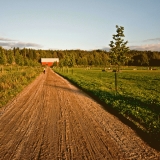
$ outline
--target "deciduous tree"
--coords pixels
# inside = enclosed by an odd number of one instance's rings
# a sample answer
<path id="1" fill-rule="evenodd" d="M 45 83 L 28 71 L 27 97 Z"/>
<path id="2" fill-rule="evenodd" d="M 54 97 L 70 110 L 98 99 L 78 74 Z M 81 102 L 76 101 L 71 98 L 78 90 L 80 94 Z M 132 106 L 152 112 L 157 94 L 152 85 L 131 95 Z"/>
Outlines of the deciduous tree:
<path id="1" fill-rule="evenodd" d="M 111 48 L 109 54 L 111 64 L 115 65 L 118 71 L 119 71 L 119 69 L 120 65 L 125 64 L 128 60 L 128 56 L 127 58 L 126 54 L 129 50 L 129 47 L 126 46 L 128 42 L 127 40 L 125 43 L 123 37 L 125 37 L 124 32 L 124 27 L 116 25 L 117 31 L 116 29 L 117 34 L 114 34 L 113 37 L 114 41 L 110 41 L 109 47 L 110 46 Z"/>

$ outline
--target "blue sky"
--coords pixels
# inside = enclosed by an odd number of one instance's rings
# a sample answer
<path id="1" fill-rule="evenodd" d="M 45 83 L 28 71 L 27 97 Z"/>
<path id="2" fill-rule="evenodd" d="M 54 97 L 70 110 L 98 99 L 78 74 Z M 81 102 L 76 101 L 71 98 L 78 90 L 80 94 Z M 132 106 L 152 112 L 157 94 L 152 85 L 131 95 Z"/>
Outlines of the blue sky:
<path id="1" fill-rule="evenodd" d="M 98 49 L 109 49 L 109 44 L 112 39 L 112 35 L 116 33 L 116 25 L 123 26 L 124 28 L 125 40 L 128 40 L 128 45 L 130 49 L 145 50 L 160 51 L 160 0 L 6 0 L 4 1 L 0 0 L 1 9 L 0 10 L 0 46 L 7 48 L 15 47 L 41 49 L 54 49 L 58 50 L 73 49 L 91 50 Z"/>

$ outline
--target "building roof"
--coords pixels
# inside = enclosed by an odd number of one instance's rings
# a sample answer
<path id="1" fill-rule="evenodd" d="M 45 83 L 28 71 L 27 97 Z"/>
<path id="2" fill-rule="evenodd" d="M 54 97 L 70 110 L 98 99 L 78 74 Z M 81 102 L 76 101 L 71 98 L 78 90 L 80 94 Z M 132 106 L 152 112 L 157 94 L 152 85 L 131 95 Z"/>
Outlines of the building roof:
<path id="1" fill-rule="evenodd" d="M 59 58 L 41 58 L 41 62 L 59 62 Z"/>

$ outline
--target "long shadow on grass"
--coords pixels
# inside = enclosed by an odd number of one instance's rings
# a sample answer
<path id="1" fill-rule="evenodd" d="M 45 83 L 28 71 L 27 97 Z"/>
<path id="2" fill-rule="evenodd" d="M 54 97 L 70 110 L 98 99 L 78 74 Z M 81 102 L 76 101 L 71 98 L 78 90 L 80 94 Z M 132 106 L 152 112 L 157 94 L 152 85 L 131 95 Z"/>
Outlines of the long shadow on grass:
<path id="1" fill-rule="evenodd" d="M 160 133 L 156 134 L 155 133 L 151 133 L 149 134 L 145 132 L 136 126 L 133 122 L 126 118 L 122 115 L 116 110 L 113 108 L 112 104 L 107 104 L 97 96 L 93 90 L 91 91 L 85 89 L 80 86 L 77 85 L 77 83 L 62 75 L 60 76 L 62 76 L 69 81 L 78 88 L 82 90 L 90 96 L 100 104 L 102 105 L 105 110 L 115 116 L 122 122 L 132 128 L 142 140 L 146 142 L 149 146 L 159 151 L 160 151 Z M 128 100 L 128 97 L 120 95 L 115 96 L 117 97 L 114 96 L 114 100 L 122 99 L 124 100 L 131 101 L 129 102 L 137 101 L 137 103 L 142 104 L 144 107 L 146 104 L 142 102 L 141 101 L 131 97 L 130 96 Z M 104 95 L 107 95 L 107 97 L 112 99 L 113 98 L 113 94 L 104 92 Z M 102 90 L 101 92 L 103 92 Z"/>
<path id="2" fill-rule="evenodd" d="M 107 104 L 96 95 L 95 96 L 94 91 L 89 91 L 85 90 L 82 88 L 80 88 L 84 91 L 97 101 L 99 103 L 103 106 L 104 109 L 117 117 L 118 117 L 119 120 L 125 124 L 131 127 L 141 138 L 143 140 L 150 146 L 153 148 L 154 148 L 159 151 L 160 151 L 160 133 L 156 134 L 158 133 L 147 133 L 142 130 L 131 121 L 118 112 L 119 111 L 115 109 L 112 104 Z M 131 100 L 133 98 L 130 98 L 130 100 L 127 99 L 129 98 L 124 96 L 122 98 L 122 96 L 113 97 L 113 95 L 109 93 L 107 93 L 107 97 L 105 98 L 109 97 L 108 98 L 110 97 L 111 99 L 114 98 L 113 102 L 115 100 L 121 100 L 123 98 L 123 100 L 127 100 L 130 101 L 131 102 L 135 101 L 135 99 Z M 130 118 L 138 122 L 139 120 L 132 116 L 133 115 L 128 115 Z M 105 93 L 106 95 L 106 92 Z M 144 106 L 144 103 L 143 104 Z"/>

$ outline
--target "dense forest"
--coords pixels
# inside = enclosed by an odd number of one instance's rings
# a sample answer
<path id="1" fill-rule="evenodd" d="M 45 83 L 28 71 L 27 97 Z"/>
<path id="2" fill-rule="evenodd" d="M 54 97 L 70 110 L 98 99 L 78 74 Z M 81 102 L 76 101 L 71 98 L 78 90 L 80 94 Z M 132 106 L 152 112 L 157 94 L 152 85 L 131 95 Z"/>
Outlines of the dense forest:
<path id="1" fill-rule="evenodd" d="M 103 67 L 110 65 L 109 52 L 108 52 L 104 50 L 94 50 L 90 51 L 82 50 L 39 50 L 25 48 L 21 49 L 17 48 L 9 49 L 5 49 L 1 47 L 0 48 L 0 65 L 9 65 L 13 64 L 23 66 L 32 66 L 39 65 L 41 61 L 41 58 L 59 58 L 60 60 L 59 66 L 67 66 L 71 67 L 76 66 L 105 66 Z M 144 51 L 130 50 L 127 55 L 129 58 L 128 62 L 123 65 L 134 66 L 160 66 L 160 52 L 156 51 Z"/>

